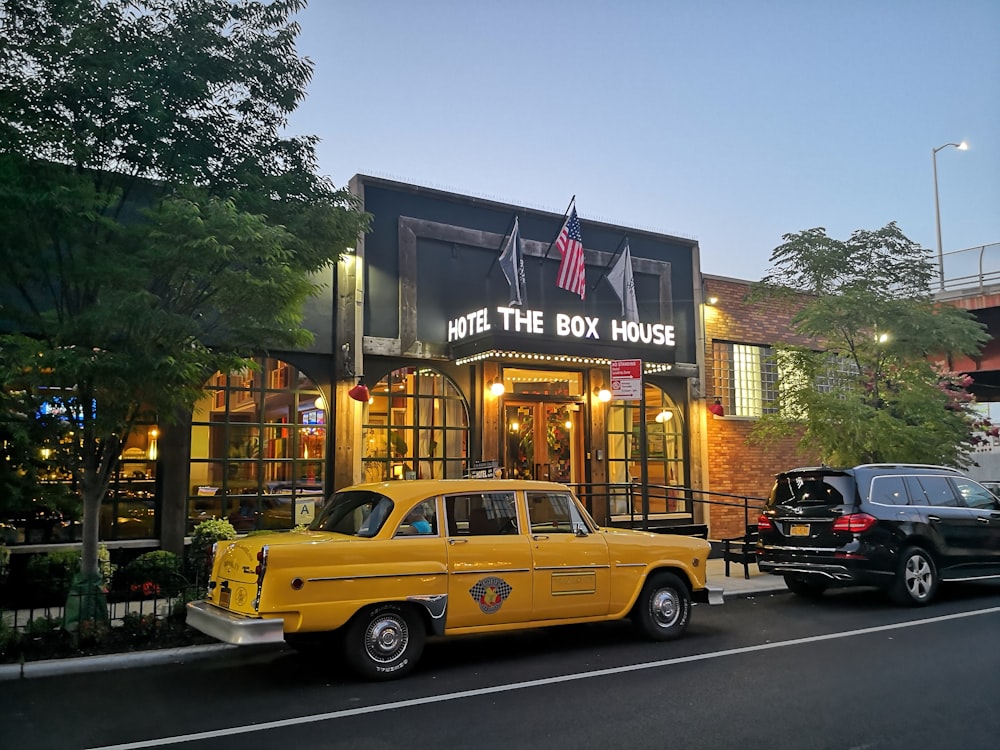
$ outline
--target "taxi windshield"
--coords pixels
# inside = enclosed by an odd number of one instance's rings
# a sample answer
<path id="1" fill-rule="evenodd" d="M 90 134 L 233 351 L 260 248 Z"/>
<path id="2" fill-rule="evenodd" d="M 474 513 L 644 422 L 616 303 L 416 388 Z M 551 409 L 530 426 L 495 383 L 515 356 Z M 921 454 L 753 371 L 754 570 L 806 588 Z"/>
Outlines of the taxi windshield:
<path id="1" fill-rule="evenodd" d="M 327 531 L 362 537 L 373 537 L 380 529 L 393 508 L 393 501 L 382 494 L 366 490 L 356 490 L 335 493 L 325 505 L 320 513 L 309 526 L 310 531 Z"/>

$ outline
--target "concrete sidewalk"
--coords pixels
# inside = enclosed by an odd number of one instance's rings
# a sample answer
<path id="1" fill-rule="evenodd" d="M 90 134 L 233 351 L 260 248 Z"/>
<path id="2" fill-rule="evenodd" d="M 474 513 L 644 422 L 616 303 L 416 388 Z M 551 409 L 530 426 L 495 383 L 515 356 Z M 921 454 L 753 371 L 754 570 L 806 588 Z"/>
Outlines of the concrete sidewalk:
<path id="1" fill-rule="evenodd" d="M 709 558 L 708 563 L 708 581 L 711 585 L 722 586 L 725 598 L 729 598 L 766 592 L 786 591 L 787 588 L 782 577 L 760 572 L 756 564 L 749 565 L 749 578 L 744 578 L 744 566 L 730 562 L 730 576 L 725 576 L 725 562 L 720 558 Z"/>
<path id="2" fill-rule="evenodd" d="M 22 664 L 0 664 L 0 681 L 52 676 L 102 670 L 119 669 L 171 663 L 180 663 L 213 657 L 242 647 L 219 643 L 179 648 L 161 649 L 65 659 L 33 661 Z M 761 573 L 755 565 L 750 566 L 749 578 L 744 578 L 743 566 L 731 564 L 730 577 L 725 576 L 725 565 L 723 559 L 708 559 L 708 583 L 722 587 L 724 598 L 729 599 L 742 596 L 752 596 L 759 593 L 787 590 L 782 577 Z"/>

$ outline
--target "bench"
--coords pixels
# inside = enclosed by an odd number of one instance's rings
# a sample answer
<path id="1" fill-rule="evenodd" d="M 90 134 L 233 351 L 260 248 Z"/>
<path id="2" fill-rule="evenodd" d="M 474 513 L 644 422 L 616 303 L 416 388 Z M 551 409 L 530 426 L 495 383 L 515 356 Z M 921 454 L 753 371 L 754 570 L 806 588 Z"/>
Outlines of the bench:
<path id="1" fill-rule="evenodd" d="M 746 531 L 742 536 L 723 539 L 723 557 L 725 565 L 725 576 L 730 577 L 730 563 L 742 564 L 744 568 L 744 578 L 749 579 L 749 566 L 756 562 L 757 556 L 756 551 L 758 536 L 758 526 L 755 524 L 746 526 Z"/>

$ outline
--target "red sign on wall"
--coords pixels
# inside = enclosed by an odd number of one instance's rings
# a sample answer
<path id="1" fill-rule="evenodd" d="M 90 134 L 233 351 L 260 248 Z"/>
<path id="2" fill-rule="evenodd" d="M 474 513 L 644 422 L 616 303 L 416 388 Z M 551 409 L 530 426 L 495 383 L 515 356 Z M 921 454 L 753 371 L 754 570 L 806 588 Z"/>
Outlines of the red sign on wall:
<path id="1" fill-rule="evenodd" d="M 642 378 L 642 361 L 638 359 L 628 359 L 626 360 L 614 360 L 610 363 L 612 399 L 617 400 L 637 400 L 641 399 L 643 383 Z"/>

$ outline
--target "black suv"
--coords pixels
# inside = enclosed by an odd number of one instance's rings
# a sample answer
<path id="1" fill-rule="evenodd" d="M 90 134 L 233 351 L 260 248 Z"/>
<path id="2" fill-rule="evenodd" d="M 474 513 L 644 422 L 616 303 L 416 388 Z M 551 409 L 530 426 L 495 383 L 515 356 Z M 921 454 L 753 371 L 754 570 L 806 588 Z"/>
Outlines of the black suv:
<path id="1" fill-rule="evenodd" d="M 783 576 L 791 592 L 812 597 L 835 585 L 871 585 L 887 590 L 894 601 L 909 605 L 924 605 L 932 599 L 940 581 L 975 581 L 1000 578 L 1000 500 L 988 490 L 956 470 L 938 466 L 894 464 L 867 464 L 848 469 L 824 467 L 800 468 L 778 474 L 766 507 L 758 519 L 758 565 L 762 571 Z"/>

